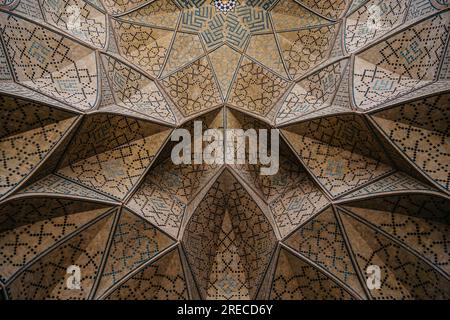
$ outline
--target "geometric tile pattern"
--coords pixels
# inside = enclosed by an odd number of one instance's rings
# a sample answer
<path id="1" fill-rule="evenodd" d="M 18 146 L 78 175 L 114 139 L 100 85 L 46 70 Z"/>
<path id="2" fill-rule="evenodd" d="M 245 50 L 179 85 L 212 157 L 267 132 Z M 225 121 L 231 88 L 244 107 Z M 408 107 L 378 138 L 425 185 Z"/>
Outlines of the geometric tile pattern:
<path id="1" fill-rule="evenodd" d="M 198 36 L 186 33 L 181 33 L 177 33 L 176 38 L 175 38 L 169 55 L 164 69 L 164 75 L 172 72 L 181 66 L 185 65 L 199 57 L 203 54 L 203 49 L 200 41 L 199 40 Z"/>
<path id="2" fill-rule="evenodd" d="M 73 144 L 67 151 L 60 165 L 58 173 L 69 179 L 118 199 L 122 198 L 129 192 L 140 176 L 152 161 L 157 151 L 169 134 L 168 128 L 121 116 L 105 114 L 96 114 L 86 118 Z"/>
<path id="3" fill-rule="evenodd" d="M 244 48 L 251 34 L 270 30 L 270 25 L 267 12 L 263 9 L 244 2 L 238 3 L 235 10 L 225 15 L 217 12 L 213 5 L 205 4 L 199 7 L 194 6 L 183 11 L 181 16 L 180 31 L 199 33 L 208 50 L 212 49 L 223 43 L 226 43 L 239 50 Z"/>
<path id="4" fill-rule="evenodd" d="M 241 0 L 225 14 L 211 0 L 20 0 L 0 0 L 0 299 L 174 299 L 446 299 L 450 298 L 449 224 L 449 153 L 450 16 L 448 0 Z M 202 129 L 278 129 L 280 133 L 279 168 L 275 175 L 259 175 L 264 164 L 174 164 L 169 157 L 176 143 L 169 137 L 174 128 L 184 128 L 193 134 L 195 120 L 202 121 Z M 368 266 L 380 266 L 381 289 L 370 290 Z M 70 289 L 68 281 L 75 282 L 73 265 L 80 268 L 81 288 Z M 224 139 L 226 146 L 238 143 Z"/>
<path id="5" fill-rule="evenodd" d="M 206 58 L 201 58 L 183 69 L 163 79 L 163 84 L 166 91 L 178 107 L 183 116 L 187 117 L 199 112 L 207 110 L 220 104 L 221 100 L 219 90 L 213 76 L 213 71 Z"/>
<path id="6" fill-rule="evenodd" d="M 347 285 L 352 288 L 360 294 L 363 294 L 363 290 L 348 253 L 342 233 L 331 208 L 329 208 L 309 222 L 303 226 L 286 240 L 286 244 L 290 246 L 301 254 L 324 267 L 331 272 Z"/>
<path id="7" fill-rule="evenodd" d="M 185 278 L 181 266 L 179 253 L 175 250 L 172 251 L 157 261 L 145 266 L 143 269 L 134 275 L 109 295 L 107 299 L 112 300 L 184 300 L 188 299 L 188 292 Z"/>
<path id="8" fill-rule="evenodd" d="M 175 125 L 176 121 L 175 116 L 168 105 L 167 101 L 154 82 L 147 78 L 143 75 L 110 57 L 105 57 L 105 63 L 108 74 L 108 79 L 112 85 L 114 95 L 118 104 L 137 112 L 142 113 L 157 120 L 165 121 Z"/>
<path id="9" fill-rule="evenodd" d="M 233 79 L 236 70 L 239 63 L 240 58 L 240 54 L 228 46 L 224 45 L 209 54 L 208 56 L 210 60 L 214 70 L 220 88 L 222 92 L 222 96 L 226 96 Z M 223 62 L 225 60 L 229 62 L 225 64 Z"/>
<path id="10" fill-rule="evenodd" d="M 39 180 L 23 189 L 18 192 L 18 194 L 26 194 L 28 195 L 33 194 L 62 195 L 76 197 L 84 199 L 88 198 L 94 200 L 98 200 L 111 201 L 111 199 L 106 196 L 89 189 L 64 178 L 61 177 L 54 174 L 49 174 L 49 175 Z"/>
<path id="11" fill-rule="evenodd" d="M 132 209 L 144 218 L 156 226 L 157 226 L 174 237 L 178 235 L 186 205 L 176 197 L 168 191 L 146 179 L 135 193 L 128 204 L 128 207 Z"/>
<path id="12" fill-rule="evenodd" d="M 29 18 L 35 21 L 43 21 L 44 19 L 39 2 L 30 0 L 18 1 L 11 2 L 10 0 L 2 0 L 9 2 L 9 6 L 8 3 L 6 9 L 13 9 L 15 13 L 17 13 Z"/>
<path id="13" fill-rule="evenodd" d="M 216 251 L 216 243 L 219 243 L 222 225 L 223 216 L 225 215 L 225 196 L 223 188 L 217 181 L 210 189 L 205 197 L 195 210 L 187 226 L 183 240 L 184 245 L 187 257 L 200 291 L 203 297 L 207 296 L 207 290 L 210 285 L 210 271 L 212 268 Z M 235 280 L 236 285 L 240 284 Z M 235 290 L 240 288 L 238 285 Z"/>
<path id="14" fill-rule="evenodd" d="M 343 197 L 343 199 L 346 199 L 362 197 L 392 192 L 398 192 L 405 191 L 403 192 L 422 191 L 433 191 L 433 189 L 425 184 L 418 181 L 401 172 L 396 172 L 386 177 L 376 181 L 358 190 Z"/>
<path id="15" fill-rule="evenodd" d="M 288 86 L 288 82 L 257 64 L 246 58 L 241 63 L 235 84 L 230 95 L 230 104 L 261 116 L 267 116 L 277 101 L 284 93 Z"/>
<path id="16" fill-rule="evenodd" d="M 236 298 L 243 299 L 254 298 L 268 262 L 276 239 L 271 225 L 261 210 L 248 194 L 242 186 L 229 172 L 225 171 L 212 186 L 193 214 L 184 232 L 183 240 L 187 256 L 198 284 L 202 297 L 206 299 L 225 299 Z"/>
<path id="17" fill-rule="evenodd" d="M 274 234 L 273 227 L 264 214 L 257 206 L 254 201 L 240 184 L 235 181 L 228 193 L 228 208 L 231 215 L 233 227 L 240 236 L 240 254 L 245 262 L 244 267 L 247 274 L 247 280 L 250 288 L 248 293 L 252 296 L 255 296 L 258 285 L 261 281 L 273 249 L 276 238 Z"/>
<path id="18" fill-rule="evenodd" d="M 354 95 L 354 101 L 357 107 L 363 110 L 371 109 L 380 103 L 419 88 L 436 80 L 438 73 L 440 62 L 443 56 L 448 35 L 447 25 L 450 18 L 450 12 L 437 15 L 417 24 L 366 50 L 355 57 L 353 81 Z"/>
<path id="19" fill-rule="evenodd" d="M 266 35 L 256 35 L 252 36 L 248 47 L 246 53 L 250 56 L 254 58 L 275 72 L 285 77 L 286 75 L 281 57 L 278 51 L 276 41 L 273 35 L 270 34 Z"/>
<path id="20" fill-rule="evenodd" d="M 43 0 L 42 4 L 44 16 L 48 23 L 53 25 L 58 28 L 68 32 L 80 39 L 85 41 L 97 47 L 102 48 L 106 45 L 106 15 L 88 3 L 81 0 L 71 0 L 62 2 L 47 0 Z"/>
<path id="21" fill-rule="evenodd" d="M 373 119 L 381 129 L 388 137 L 409 159 L 432 179 L 446 189 L 450 190 L 450 176 L 448 173 L 450 169 L 450 154 L 449 150 L 450 140 L 450 129 L 449 125 L 450 111 L 450 94 L 447 93 L 421 99 L 386 110 L 379 111 L 373 115 Z"/>
<path id="22" fill-rule="evenodd" d="M 0 238 L 0 250 L 1 254 L 0 271 L 0 280 L 5 281 L 9 279 L 12 275 L 44 251 L 56 243 L 98 216 L 106 212 L 109 208 L 103 205 L 86 202 L 53 198 L 26 198 L 9 201 L 0 208 L 1 225 Z"/>
<path id="23" fill-rule="evenodd" d="M 280 44 L 280 49 L 286 62 L 287 67 L 291 77 L 296 78 L 300 77 L 326 59 L 329 55 L 331 51 L 337 27 L 333 25 L 328 26 L 304 29 L 298 31 L 284 32 L 277 33 Z"/>
<path id="24" fill-rule="evenodd" d="M 175 28 L 180 10 L 175 3 L 169 0 L 157 0 L 151 2 L 146 5 L 120 17 L 123 20 L 134 22 L 142 23 L 142 24 L 168 28 L 172 29 Z"/>
<path id="25" fill-rule="evenodd" d="M 213 264 L 209 273 L 209 283 L 207 291 L 208 299 L 246 300 L 250 299 L 249 286 L 243 260 L 242 262 L 239 253 L 239 243 L 233 228 L 229 213 L 225 212 L 220 229 L 220 233 L 217 240 L 218 242 Z"/>
<path id="26" fill-rule="evenodd" d="M 326 1 L 320 0 L 303 0 L 302 3 L 307 7 L 314 11 L 328 18 L 333 19 L 337 19 L 344 11 L 349 0 L 324 0 Z"/>
<path id="27" fill-rule="evenodd" d="M 373 265 L 379 265 L 381 273 L 381 286 L 379 290 L 371 290 L 370 292 L 373 298 L 378 299 L 447 299 L 450 293 L 450 285 L 447 277 L 438 272 L 430 265 L 398 244 L 389 240 L 385 235 L 361 222 L 343 213 L 342 218 L 352 247 L 355 251 L 356 260 L 360 269 L 365 273 L 368 266 Z"/>
<path id="28" fill-rule="evenodd" d="M 330 23 L 330 21 L 326 19 L 315 13 L 303 5 L 299 5 L 299 3 L 294 0 L 281 0 L 270 10 L 270 14 L 276 31 L 286 31 L 288 30 L 304 28 L 321 25 Z"/>
<path id="29" fill-rule="evenodd" d="M 96 278 L 112 223 L 112 216 L 110 215 L 95 223 L 65 242 L 59 248 L 42 257 L 22 272 L 7 288 L 9 296 L 13 298 L 30 299 L 75 299 L 79 300 L 83 299 L 87 299 Z M 65 270 L 71 265 L 78 265 L 82 271 L 80 282 L 80 289 L 69 289 L 66 285 L 67 281 L 71 280 Z"/>
<path id="30" fill-rule="evenodd" d="M 344 62 L 337 62 L 303 79 L 294 86 L 287 96 L 276 117 L 276 123 L 280 124 L 294 120 L 301 116 L 315 111 L 329 105 L 337 90 L 341 77 L 341 64 Z"/>
<path id="31" fill-rule="evenodd" d="M 164 149 L 155 164 L 142 181 L 137 189 L 127 202 L 127 207 L 150 222 L 175 238 L 178 236 L 187 205 L 192 201 L 197 193 L 202 190 L 208 180 L 213 176 L 217 169 L 217 165 L 199 164 L 187 164 L 175 165 L 164 151 L 170 149 L 170 145 Z M 214 111 L 196 119 L 203 121 L 204 130 L 210 128 L 217 128 L 223 125 L 222 113 Z M 191 121 L 182 127 L 193 133 L 194 127 Z"/>
<path id="32" fill-rule="evenodd" d="M 0 166 L 0 195 L 3 195 L 18 185 L 48 154 L 58 143 L 69 129 L 76 119 L 76 115 L 65 111 L 28 101 L 5 96 L 0 96 L 0 103 L 2 106 L 2 111 L 0 115 L 1 126 L 0 131 L 0 153 L 1 157 Z"/>
<path id="33" fill-rule="evenodd" d="M 372 0 L 367 2 L 357 10 L 350 15 L 348 17 L 346 21 L 346 49 L 350 52 L 355 51 L 369 43 L 379 38 L 402 24 L 406 14 L 408 3 L 401 0 L 394 0 L 384 1 Z"/>
<path id="34" fill-rule="evenodd" d="M 282 249 L 279 254 L 277 267 L 271 289 L 270 299 L 279 300 L 349 300 L 353 297 L 330 278 L 324 274 L 318 269 L 313 266 L 308 264 L 284 249 Z"/>
<path id="35" fill-rule="evenodd" d="M 392 170 L 386 155 L 376 139 L 371 134 L 368 127 L 360 116 L 352 115 L 343 115 L 334 117 L 320 118 L 289 127 L 283 132 L 301 159 L 327 191 L 334 197 L 351 190 L 387 173 Z"/>
<path id="36" fill-rule="evenodd" d="M 292 231 L 308 220 L 327 206 L 329 203 L 324 194 L 305 173 L 301 174 L 300 179 L 296 180 L 295 184 L 284 191 L 281 196 L 280 196 L 270 203 L 270 208 L 280 232 L 282 236 L 286 236 Z"/>
<path id="37" fill-rule="evenodd" d="M 158 76 L 162 69 L 166 53 L 173 35 L 173 32 L 123 22 L 115 21 L 113 23 L 113 27 L 117 35 L 117 45 L 118 43 L 120 53 L 129 61 L 142 68 L 153 76 Z"/>
<path id="38" fill-rule="evenodd" d="M 113 237 L 106 262 L 96 295 L 101 295 L 107 288 L 115 284 L 128 273 L 152 258 L 173 243 L 171 239 L 141 218 L 136 216 L 124 209 L 118 222 Z"/>
<path id="39" fill-rule="evenodd" d="M 274 201 L 288 190 L 296 186 L 297 182 L 305 178 L 305 174 L 298 165 L 293 154 L 286 145 L 282 144 L 281 149 L 279 168 L 277 174 L 264 176 L 260 175 L 261 164 L 233 164 L 232 166 L 255 190 L 262 198 L 270 203 Z M 226 123 L 227 129 L 243 129 L 241 130 L 253 129 L 257 130 L 270 128 L 266 124 L 240 112 L 231 109 L 227 109 L 227 116 Z M 233 144 L 235 149 L 237 148 L 237 141 L 235 138 L 234 141 L 227 140 L 227 146 Z M 246 157 L 248 157 L 248 150 L 246 150 Z"/>
<path id="40" fill-rule="evenodd" d="M 34 24 L 18 17 L 1 13 L 0 17 L 2 37 L 13 67 L 13 72 L 17 81 L 25 86 L 52 97 L 65 103 L 83 110 L 91 109 L 96 105 L 98 77 L 96 67 L 97 59 L 94 51 L 77 43 L 46 28 Z M 76 45 L 77 50 L 70 50 Z"/>
<path id="41" fill-rule="evenodd" d="M 343 207 L 363 218 L 382 230 L 387 232 L 393 236 L 413 250 L 415 250 L 425 258 L 448 274 L 450 274 L 450 258 L 447 249 L 450 243 L 448 237 L 450 229 L 449 228 L 450 210 L 448 209 L 449 201 L 443 198 L 434 197 L 429 195 L 404 195 L 400 196 L 380 197 L 362 202 L 355 202 Z"/>
<path id="42" fill-rule="evenodd" d="M 106 0 L 102 1 L 105 6 L 105 7 L 110 13 L 115 15 L 129 11 L 134 8 L 139 6 L 146 2 L 145 0 Z"/>

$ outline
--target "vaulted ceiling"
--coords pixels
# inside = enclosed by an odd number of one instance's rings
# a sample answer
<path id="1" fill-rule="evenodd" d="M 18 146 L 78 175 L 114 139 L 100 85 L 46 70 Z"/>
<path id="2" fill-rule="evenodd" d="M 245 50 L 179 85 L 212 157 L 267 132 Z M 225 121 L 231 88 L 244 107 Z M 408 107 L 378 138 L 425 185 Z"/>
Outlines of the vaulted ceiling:
<path id="1" fill-rule="evenodd" d="M 448 1 L 438 0 L 186 0 L 0 0 L 0 299 L 448 299 L 450 295 L 450 34 L 450 11 Z M 259 175 L 260 164 L 223 165 L 197 164 L 176 165 L 170 160 L 172 130 L 182 127 L 192 132 L 194 120 L 202 120 L 204 129 L 280 129 L 280 170 L 273 176 Z M 381 267 L 381 289 L 369 290 L 367 268 L 373 265 Z M 70 265 L 81 267 L 81 289 L 69 289 L 66 284 Z"/>

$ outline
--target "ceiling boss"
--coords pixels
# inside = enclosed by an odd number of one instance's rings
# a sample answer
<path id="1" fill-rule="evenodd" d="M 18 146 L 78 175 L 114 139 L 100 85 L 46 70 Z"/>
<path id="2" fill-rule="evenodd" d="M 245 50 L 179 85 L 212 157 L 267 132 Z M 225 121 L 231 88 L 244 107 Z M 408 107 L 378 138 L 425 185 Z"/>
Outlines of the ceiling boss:
<path id="1" fill-rule="evenodd" d="M 229 12 L 230 11 L 234 10 L 237 4 L 237 0 L 214 0 L 214 5 L 216 9 L 217 10 L 224 13 L 225 14 Z"/>

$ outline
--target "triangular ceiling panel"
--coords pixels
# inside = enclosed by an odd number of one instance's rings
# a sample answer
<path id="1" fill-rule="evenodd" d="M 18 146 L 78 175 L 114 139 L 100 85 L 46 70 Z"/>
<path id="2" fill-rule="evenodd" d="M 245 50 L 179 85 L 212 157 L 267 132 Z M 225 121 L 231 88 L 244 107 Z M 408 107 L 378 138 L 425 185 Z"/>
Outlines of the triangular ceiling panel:
<path id="1" fill-rule="evenodd" d="M 107 289 L 116 284 L 125 276 L 163 251 L 175 241 L 173 240 L 146 221 L 140 217 L 135 215 L 127 210 L 123 209 L 114 232 L 108 254 L 96 294 L 98 296 L 104 294 Z"/>
<path id="2" fill-rule="evenodd" d="M 61 2 L 56 2 L 49 0 L 42 0 L 42 9 L 45 18 L 48 23 L 62 30 L 67 32 L 84 41 L 98 48 L 104 48 L 106 44 L 106 38 L 107 34 L 106 29 L 106 15 L 88 3 L 82 0 L 73 0 Z"/>
<path id="3" fill-rule="evenodd" d="M 174 32 L 163 29 L 154 28 L 125 22 L 118 20 L 113 20 L 113 27 L 120 53 L 125 59 L 138 66 L 152 76 L 157 77 L 162 70 L 166 55 L 168 53 Z"/>
<path id="4" fill-rule="evenodd" d="M 371 117 L 393 144 L 411 161 L 422 171 L 444 189 L 450 190 L 450 176 L 448 170 L 450 159 L 449 147 L 450 143 L 449 127 L 450 107 L 450 94 L 446 93 L 418 100 L 377 112 Z M 410 139 L 404 139 L 406 135 Z"/>
<path id="5" fill-rule="evenodd" d="M 388 157 L 376 139 L 372 137 L 370 130 L 362 117 L 353 115 L 342 115 L 312 120 L 282 129 L 284 135 L 305 165 L 327 191 L 334 197 L 341 195 L 346 192 L 350 191 L 386 174 L 393 171 Z"/>
<path id="6" fill-rule="evenodd" d="M 76 42 L 39 25 L 34 24 L 24 19 L 11 15 L 2 12 L 0 16 L 1 24 L 1 31 L 7 52 L 11 60 L 16 81 L 25 86 L 82 110 L 89 110 L 96 106 L 98 93 L 98 80 L 97 61 L 95 51 L 81 45 Z M 20 34 L 17 30 L 23 30 Z M 70 49 L 75 46 L 76 50 Z"/>
<path id="7" fill-rule="evenodd" d="M 286 63 L 287 69 L 291 77 L 295 79 L 300 77 L 329 57 L 336 34 L 338 26 L 335 24 L 331 24 L 326 26 L 304 29 L 298 31 L 282 32 L 277 34 L 279 40 L 281 53 Z"/>
<path id="8" fill-rule="evenodd" d="M 282 196 L 270 203 L 270 208 L 278 228 L 283 237 L 287 236 L 292 231 L 310 219 L 317 214 L 329 204 L 329 202 L 321 189 L 303 172 L 301 179 L 296 181 L 296 185 L 285 190 Z"/>
<path id="9" fill-rule="evenodd" d="M 270 118 L 271 111 L 276 103 L 286 91 L 289 85 L 287 81 L 274 73 L 245 57 L 241 63 L 237 76 L 230 94 L 229 103 L 245 111 L 253 113 L 259 116 Z"/>
<path id="10" fill-rule="evenodd" d="M 203 48 L 201 43 L 197 35 L 180 32 L 176 34 L 175 39 L 172 45 L 169 56 L 164 69 L 163 76 L 164 76 L 178 69 L 192 61 L 200 57 L 204 53 Z"/>
<path id="11" fill-rule="evenodd" d="M 164 95 L 157 86 L 155 82 L 144 75 L 124 64 L 112 57 L 103 55 L 103 59 L 107 73 L 109 82 L 111 83 L 116 101 L 119 105 L 137 112 L 154 119 L 172 124 L 176 124 L 176 118 L 173 112 L 169 106 Z"/>
<path id="12" fill-rule="evenodd" d="M 154 164 L 136 191 L 128 201 L 127 206 L 156 226 L 160 228 L 175 238 L 177 237 L 180 229 L 187 205 L 193 200 L 197 193 L 203 189 L 207 183 L 216 173 L 218 169 L 219 165 L 199 164 L 194 164 L 196 163 L 176 165 L 172 162 L 167 153 L 170 153 L 174 143 L 171 142 L 162 150 L 157 163 Z M 223 119 L 222 112 L 214 111 L 205 115 L 198 119 L 203 121 L 204 129 L 217 128 L 223 127 Z M 191 121 L 182 126 L 193 134 L 194 125 Z"/>
<path id="13" fill-rule="evenodd" d="M 226 97 L 239 64 L 240 58 L 240 54 L 232 49 L 228 45 L 223 45 L 209 54 L 209 58 L 212 65 L 224 99 Z"/>
<path id="14" fill-rule="evenodd" d="M 0 176 L 0 197 L 12 190 L 26 178 L 51 152 L 69 131 L 73 126 L 77 119 L 77 115 L 72 113 L 33 102 L 16 98 L 0 95 L 0 103 L 2 106 L 2 111 L 0 115 L 1 126 L 0 127 L 0 153 L 1 157 Z"/>
<path id="15" fill-rule="evenodd" d="M 0 266 L 0 280 L 7 281 L 18 271 L 46 250 L 59 242 L 97 217 L 106 212 L 112 208 L 106 205 L 98 204 L 76 200 L 62 199 L 47 197 L 21 197 L 21 198 L 9 201 L 2 205 L 0 211 L 0 219 L 1 223 L 0 240 L 1 261 Z"/>
<path id="16" fill-rule="evenodd" d="M 123 15 L 120 18 L 129 22 L 140 23 L 151 26 L 161 27 L 173 29 L 176 25 L 180 11 L 174 2 L 170 0 L 155 0 L 157 1 L 152 1 L 147 5 L 131 12 L 129 14 Z"/>
<path id="17" fill-rule="evenodd" d="M 398 171 L 394 173 L 376 181 L 349 194 L 343 197 L 343 199 L 351 199 L 363 197 L 368 197 L 380 194 L 390 193 L 394 192 L 398 193 L 403 192 L 429 191 L 433 191 L 433 188 L 413 178 L 402 172 Z"/>
<path id="18" fill-rule="evenodd" d="M 58 173 L 66 178 L 103 193 L 116 199 L 123 199 L 138 181 L 145 171 L 150 165 L 170 134 L 170 128 L 135 119 L 116 115 L 98 113 L 91 115 L 85 119 L 73 143 L 66 152 L 59 166 Z"/>
<path id="19" fill-rule="evenodd" d="M 447 251 L 441 244 L 448 242 L 447 237 L 450 231 L 449 204 L 449 200 L 429 195 L 413 194 L 411 195 L 386 196 L 364 201 L 354 202 L 344 205 L 343 207 L 388 233 L 407 245 L 411 249 L 416 251 L 446 273 L 450 273 L 450 259 Z"/>
<path id="20" fill-rule="evenodd" d="M 292 0 L 280 0 L 271 11 L 271 15 L 274 22 L 275 31 L 289 30 L 308 27 L 322 25 L 331 22 L 314 13 L 303 6 L 299 5 L 296 1 Z"/>
<path id="21" fill-rule="evenodd" d="M 146 265 L 109 295 L 106 299 L 111 300 L 187 300 L 189 296 L 186 279 L 181 263 L 179 252 L 175 248 L 161 258 L 154 262 Z"/>
<path id="22" fill-rule="evenodd" d="M 331 105 L 331 102 L 337 90 L 340 83 L 343 69 L 345 69 L 345 60 L 330 65 L 316 72 L 302 80 L 296 83 L 285 98 L 281 107 L 276 116 L 276 124 L 280 125 L 288 122 L 292 122 L 309 113 L 322 109 Z"/>
<path id="23" fill-rule="evenodd" d="M 259 162 L 256 164 L 231 164 L 230 166 L 239 173 L 245 183 L 249 185 L 268 205 L 282 237 L 287 235 L 302 223 L 306 221 L 325 207 L 329 203 L 325 195 L 310 178 L 306 171 L 298 162 L 295 155 L 283 141 L 281 141 L 279 159 L 279 168 L 276 174 L 272 175 L 261 175 L 261 168 L 263 165 Z M 227 129 L 239 129 L 246 130 L 253 127 L 255 130 L 264 129 L 269 129 L 268 126 L 240 112 L 229 109 L 227 112 Z M 233 143 L 236 156 L 238 155 L 237 149 L 237 141 L 235 138 L 232 142 L 227 140 L 227 145 Z M 248 159 L 248 149 L 245 157 Z M 225 150 L 229 154 L 230 150 Z"/>
<path id="24" fill-rule="evenodd" d="M 329 277 L 312 265 L 308 264 L 285 249 L 281 249 L 278 260 L 270 295 L 270 299 L 277 300 L 351 300 L 352 296 Z"/>
<path id="25" fill-rule="evenodd" d="M 223 219 L 219 228 L 220 232 L 217 241 L 217 248 L 213 263 L 209 272 L 209 282 L 207 290 L 207 295 L 209 299 L 250 300 L 249 284 L 247 280 L 247 275 L 241 258 L 239 254 L 239 245 L 228 210 L 224 213 Z"/>
<path id="26" fill-rule="evenodd" d="M 370 291 L 371 296 L 375 299 L 385 300 L 390 299 L 446 299 L 450 293 L 450 285 L 446 278 L 433 267 L 382 233 L 349 215 L 341 212 L 342 220 L 351 246 L 355 253 L 356 262 L 362 273 L 366 273 L 369 266 L 375 265 L 379 267 L 381 279 L 380 289 Z"/>
<path id="27" fill-rule="evenodd" d="M 40 195 L 44 194 L 51 195 L 70 196 L 84 199 L 88 198 L 93 200 L 112 201 L 110 198 L 93 190 L 54 174 L 50 174 L 19 191 L 18 194 L 35 195 Z"/>
<path id="28" fill-rule="evenodd" d="M 222 103 L 221 95 L 214 77 L 214 73 L 205 56 L 182 69 L 164 78 L 162 82 L 165 90 L 177 106 L 180 112 L 186 117 L 202 112 L 217 106 Z"/>
<path id="29" fill-rule="evenodd" d="M 427 19 L 382 41 L 366 50 L 356 55 L 354 64 L 353 87 L 355 105 L 362 110 L 368 110 L 386 101 L 407 93 L 431 83 L 437 79 L 441 59 L 445 51 L 445 46 L 448 36 L 448 30 L 446 25 L 450 18 L 450 13 L 446 12 Z"/>
<path id="30" fill-rule="evenodd" d="M 177 237 L 182 221 L 185 210 L 186 204 L 182 202 L 179 198 L 175 196 L 167 189 L 151 181 L 151 177 L 148 177 L 140 186 L 136 193 L 131 198 L 127 206 L 136 212 L 150 222 L 174 237 Z M 171 180 L 167 180 L 176 176 L 169 175 L 166 180 L 167 183 L 171 183 Z"/>
<path id="31" fill-rule="evenodd" d="M 365 294 L 357 273 L 353 266 L 351 258 L 342 232 L 338 222 L 334 215 L 332 208 L 328 208 L 322 213 L 304 225 L 297 231 L 296 231 L 284 242 L 305 257 L 324 267 L 331 272 L 343 282 L 360 295 L 364 296 Z"/>
<path id="32" fill-rule="evenodd" d="M 271 34 L 265 34 L 263 35 L 254 35 L 252 36 L 246 52 L 249 56 L 255 59 L 276 73 L 286 78 L 286 73 L 274 36 Z"/>
<path id="33" fill-rule="evenodd" d="M 28 267 L 16 278 L 7 286 L 8 294 L 13 300 L 19 297 L 23 298 L 44 300 L 42 299 L 88 299 L 101 265 L 102 257 L 105 252 L 109 233 L 112 225 L 114 215 L 110 214 L 95 222 L 45 255 Z M 66 272 L 67 268 L 73 265 L 78 267 L 82 270 L 79 289 L 73 289 L 67 285 L 70 274 Z"/>
<path id="34" fill-rule="evenodd" d="M 391 0 L 380 2 L 375 0 L 368 1 L 346 18 L 346 25 L 345 42 L 347 51 L 352 52 L 358 50 L 358 49 L 390 32 L 402 24 L 407 11 L 408 3 L 404 1 Z"/>

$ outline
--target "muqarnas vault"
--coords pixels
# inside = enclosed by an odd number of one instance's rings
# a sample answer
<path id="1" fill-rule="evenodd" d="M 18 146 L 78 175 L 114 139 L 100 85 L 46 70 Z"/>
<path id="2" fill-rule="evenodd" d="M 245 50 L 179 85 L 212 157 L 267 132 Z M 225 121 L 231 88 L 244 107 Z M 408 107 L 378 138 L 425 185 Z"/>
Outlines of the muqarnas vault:
<path id="1" fill-rule="evenodd" d="M 4 299 L 449 299 L 450 179 L 450 89 L 449 4 L 444 0 L 284 0 L 194 1 L 172 0 L 0 0 L 0 296 Z M 280 168 L 276 175 L 260 176 L 259 165 L 174 165 L 170 159 L 171 133 L 176 127 L 192 130 L 194 120 L 201 120 L 205 128 L 278 128 L 281 135 Z M 368 287 L 368 267 L 379 266 L 380 288 Z M 79 286 L 68 286 L 72 268 L 78 268 Z"/>

